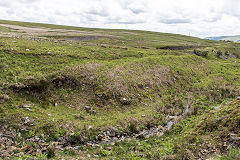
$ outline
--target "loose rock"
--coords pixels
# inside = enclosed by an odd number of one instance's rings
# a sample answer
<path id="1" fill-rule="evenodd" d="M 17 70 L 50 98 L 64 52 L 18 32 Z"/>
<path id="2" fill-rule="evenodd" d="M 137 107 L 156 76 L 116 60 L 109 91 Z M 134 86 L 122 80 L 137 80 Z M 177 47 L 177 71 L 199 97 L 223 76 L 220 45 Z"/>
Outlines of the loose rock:
<path id="1" fill-rule="evenodd" d="M 29 117 L 23 117 L 24 124 L 26 124 L 30 122 L 30 121 Z"/>

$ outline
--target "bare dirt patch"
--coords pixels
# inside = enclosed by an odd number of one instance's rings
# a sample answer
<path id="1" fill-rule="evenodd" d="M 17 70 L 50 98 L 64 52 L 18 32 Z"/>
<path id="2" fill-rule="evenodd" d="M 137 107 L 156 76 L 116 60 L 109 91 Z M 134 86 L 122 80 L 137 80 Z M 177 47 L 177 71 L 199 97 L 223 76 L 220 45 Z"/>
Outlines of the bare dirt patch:
<path id="1" fill-rule="evenodd" d="M 2 24 L 0 24 L 0 26 L 13 30 L 15 32 L 4 32 L 3 36 L 11 37 L 36 38 L 36 37 L 40 38 L 40 37 L 45 39 L 47 35 L 47 37 L 55 37 L 59 36 L 70 37 L 65 40 L 81 41 L 85 41 L 95 39 L 99 39 L 109 35 L 97 33 L 91 33 L 86 31 L 76 30 L 59 29 L 55 29 L 42 27 L 28 27 L 16 25 Z"/>
<path id="2" fill-rule="evenodd" d="M 191 46 L 168 46 L 158 47 L 155 49 L 163 49 L 166 50 L 164 49 L 169 50 L 183 50 L 188 49 L 197 48 L 200 46 L 189 45 Z"/>
<path id="3" fill-rule="evenodd" d="M 105 37 L 99 36 L 79 36 L 77 37 L 67 37 L 66 40 L 77 41 L 84 41 L 95 40 L 102 39 Z"/>

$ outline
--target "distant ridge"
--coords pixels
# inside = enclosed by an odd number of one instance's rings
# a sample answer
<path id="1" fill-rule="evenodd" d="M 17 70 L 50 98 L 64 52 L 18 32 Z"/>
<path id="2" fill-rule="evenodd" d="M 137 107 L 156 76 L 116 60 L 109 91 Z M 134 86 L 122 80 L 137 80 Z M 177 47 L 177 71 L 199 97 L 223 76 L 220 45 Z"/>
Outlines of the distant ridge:
<path id="1" fill-rule="evenodd" d="M 219 41 L 222 40 L 231 41 L 236 42 L 240 42 L 240 35 L 236 35 L 234 36 L 223 36 L 211 37 L 207 37 L 206 39 Z"/>

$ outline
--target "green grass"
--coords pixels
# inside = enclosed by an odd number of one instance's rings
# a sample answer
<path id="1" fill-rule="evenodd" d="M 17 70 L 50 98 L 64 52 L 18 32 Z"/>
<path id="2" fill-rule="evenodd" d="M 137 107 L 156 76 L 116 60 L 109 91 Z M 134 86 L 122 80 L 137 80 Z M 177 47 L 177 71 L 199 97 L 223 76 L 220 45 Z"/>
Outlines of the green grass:
<path id="1" fill-rule="evenodd" d="M 27 116 L 36 121 L 29 132 L 23 132 L 25 138 L 46 134 L 42 138 L 51 141 L 55 141 L 64 134 L 69 135 L 73 130 L 77 134 L 81 132 L 88 135 L 88 139 L 94 139 L 96 135 L 106 130 L 110 127 L 115 127 L 124 132 L 131 133 L 131 123 L 138 132 L 150 126 L 164 126 L 168 120 L 169 115 L 178 115 L 184 112 L 186 104 L 190 104 L 189 118 L 184 120 L 169 133 L 165 134 L 163 138 L 156 137 L 144 140 L 117 143 L 112 152 L 105 149 L 92 149 L 88 151 L 106 158 L 131 159 L 157 159 L 161 157 L 171 159 L 187 154 L 177 142 L 186 147 L 188 157 L 197 152 L 190 144 L 194 139 L 194 145 L 204 141 L 208 134 L 198 134 L 198 139 L 193 138 L 201 119 L 209 115 L 203 112 L 224 101 L 239 95 L 240 87 L 240 61 L 232 56 L 240 57 L 239 44 L 224 42 L 217 42 L 181 35 L 141 31 L 96 29 L 22 22 L 0 21 L 1 24 L 10 24 L 28 27 L 44 27 L 54 29 L 60 29 L 82 31 L 102 36 L 106 38 L 81 42 L 61 41 L 68 35 L 52 35 L 45 34 L 45 41 L 38 36 L 17 38 L 9 37 L 0 37 L 0 93 L 1 97 L 8 95 L 9 99 L 0 99 L 0 122 L 20 130 L 22 126 L 22 118 Z M 203 57 L 193 54 L 194 48 L 203 51 L 208 51 L 208 55 Z M 230 53 L 225 60 L 216 56 L 218 50 Z M 89 113 L 85 111 L 85 106 L 91 106 L 95 113 Z M 60 153 L 56 156 L 76 156 L 66 150 L 66 154 Z M 21 105 L 31 104 L 31 111 L 25 110 Z M 10 29 L 0 28 L 5 33 L 10 33 Z M 93 127 L 92 131 L 87 130 L 89 126 Z M 227 116 L 232 113 L 223 113 Z M 14 33 L 22 35 L 15 30 Z M 140 150 L 139 154 L 135 152 Z M 186 142 L 183 137 L 187 138 Z"/>

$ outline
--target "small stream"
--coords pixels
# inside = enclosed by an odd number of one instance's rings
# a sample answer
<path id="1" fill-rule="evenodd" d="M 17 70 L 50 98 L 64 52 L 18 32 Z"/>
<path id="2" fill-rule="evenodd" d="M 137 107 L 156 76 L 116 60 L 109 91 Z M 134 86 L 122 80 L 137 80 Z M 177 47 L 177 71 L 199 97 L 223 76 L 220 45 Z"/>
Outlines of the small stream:
<path id="1" fill-rule="evenodd" d="M 115 137 L 109 137 L 110 139 L 106 141 L 102 141 L 88 142 L 93 146 L 97 146 L 101 144 L 104 145 L 109 145 L 116 142 L 120 142 L 125 140 L 128 139 L 133 139 L 140 140 L 138 139 L 148 138 L 154 136 L 161 136 L 163 135 L 165 131 L 167 131 L 171 130 L 171 129 L 174 124 L 174 123 L 173 119 L 177 119 L 182 117 L 182 116 L 187 114 L 189 111 L 189 107 L 188 103 L 185 107 L 185 110 L 182 115 L 176 116 L 169 116 L 169 118 L 170 120 L 166 123 L 164 127 L 160 128 L 156 126 L 152 127 L 148 129 L 144 130 L 137 134 L 127 136 Z"/>
<path id="2" fill-rule="evenodd" d="M 187 115 L 187 113 L 189 113 L 190 108 L 188 104 L 186 105 L 185 106 L 185 110 L 182 115 L 176 116 L 169 116 L 169 120 L 165 125 L 165 126 L 160 128 L 156 126 L 150 128 L 142 131 L 140 133 L 131 135 L 125 135 L 110 137 L 109 135 L 107 140 L 96 141 L 92 141 L 88 142 L 88 145 L 95 146 L 104 145 L 108 145 L 112 144 L 116 142 L 120 142 L 129 139 L 133 139 L 138 140 L 151 137 L 154 136 L 161 136 L 163 135 L 165 131 L 170 131 L 173 126 L 176 120 L 182 117 L 183 115 Z M 219 110 L 222 105 L 219 105 L 214 107 L 214 110 Z M 227 106 L 227 104 L 231 104 L 232 100 L 230 101 L 225 103 Z M 70 147 L 73 148 L 77 148 L 75 147 Z"/>

